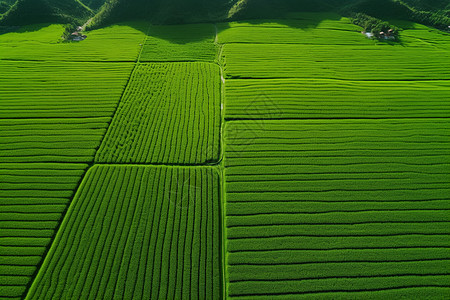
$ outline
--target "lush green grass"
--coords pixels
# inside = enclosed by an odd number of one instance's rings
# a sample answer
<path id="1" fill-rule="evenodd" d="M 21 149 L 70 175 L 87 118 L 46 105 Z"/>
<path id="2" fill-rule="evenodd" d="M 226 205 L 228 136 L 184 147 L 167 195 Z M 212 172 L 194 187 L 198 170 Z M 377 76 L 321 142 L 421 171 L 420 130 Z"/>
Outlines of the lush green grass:
<path id="1" fill-rule="evenodd" d="M 270 300 L 272 296 L 308 294 L 311 298 L 320 298 L 322 294 L 332 298 L 374 297 L 383 290 L 394 298 L 411 294 L 407 287 L 425 287 L 415 292 L 423 298 L 448 294 L 448 289 L 438 287 L 448 287 L 450 260 L 449 252 L 450 244 L 449 234 L 450 184 L 450 125 L 447 119 L 370 120 L 236 121 L 228 123 L 225 131 L 226 201 L 228 295 L 232 298 L 265 298 Z"/>
<path id="2" fill-rule="evenodd" d="M 213 24 L 193 24 L 189 25 L 179 25 L 157 26 L 151 26 L 148 33 L 148 37 L 142 50 L 141 61 L 202 61 L 213 62 L 217 60 L 217 47 L 214 42 L 215 40 L 215 28 Z"/>
<path id="3" fill-rule="evenodd" d="M 0 166 L 0 298 L 21 299 L 27 287 L 31 282 L 55 234 L 64 213 L 88 165 L 84 164 L 56 164 L 52 163 L 44 164 L 34 163 L 18 164 L 2 162 Z"/>
<path id="4" fill-rule="evenodd" d="M 21 62 L 0 61 L 0 66 L 6 71 L 0 75 L 0 91 L 2 98 L 0 105 L 0 162 L 81 162 L 85 163 L 93 161 L 96 150 L 99 147 L 117 106 L 131 70 L 133 64 L 81 63 L 67 63 Z"/>
<path id="5" fill-rule="evenodd" d="M 223 59 L 226 66 L 225 70 L 227 77 L 239 78 L 317 78 L 359 80 L 391 80 L 450 79 L 450 52 L 438 49 L 420 48 L 383 45 L 363 47 L 359 45 L 351 46 L 321 45 L 281 45 L 266 44 L 262 45 L 246 44 L 229 44 L 224 46 Z"/>
<path id="6" fill-rule="evenodd" d="M 4 119 L 27 118 L 65 118 L 112 117 L 133 68 L 132 63 L 82 63 L 68 62 L 0 61 L 0 93 L 1 97 L 0 106 L 0 118 Z"/>
<path id="7" fill-rule="evenodd" d="M 220 295 L 220 277 L 219 232 L 220 179 L 216 169 L 206 167 L 196 168 L 164 167 L 96 166 L 89 171 L 78 192 L 44 263 L 26 299 L 109 299 L 113 298 L 134 299 L 214 299 Z"/>
<path id="8" fill-rule="evenodd" d="M 395 118 L 416 117 L 450 117 L 450 81 L 354 81 L 318 79 L 233 79 L 226 82 L 225 118 L 230 119 L 248 119 L 311 118 L 378 118 L 391 117 Z"/>
<path id="9" fill-rule="evenodd" d="M 428 47 L 441 50 L 450 51 L 450 35 L 449 33 L 430 28 L 424 28 L 420 29 L 406 29 L 402 31 L 400 37 L 403 44 L 409 47 L 414 46 L 424 48 Z"/>
<path id="10" fill-rule="evenodd" d="M 148 23 L 142 22 L 129 22 L 108 27 L 88 32 L 88 38 L 81 42 L 63 43 L 61 37 L 64 31 L 63 26 L 58 24 L 50 25 L 46 24 L 29 26 L 22 27 L 19 32 L 13 32 L 0 35 L 0 59 L 21 60 L 67 61 L 136 61 L 145 37 L 145 33 L 148 28 Z"/>
<path id="11" fill-rule="evenodd" d="M 140 163 L 199 164 L 218 160 L 219 152 L 219 139 L 221 118 L 220 103 L 220 78 L 219 67 L 213 64 L 205 63 L 157 63 L 155 64 L 142 64 L 138 65 L 125 92 L 113 121 L 96 157 L 96 162 L 111 163 Z"/>

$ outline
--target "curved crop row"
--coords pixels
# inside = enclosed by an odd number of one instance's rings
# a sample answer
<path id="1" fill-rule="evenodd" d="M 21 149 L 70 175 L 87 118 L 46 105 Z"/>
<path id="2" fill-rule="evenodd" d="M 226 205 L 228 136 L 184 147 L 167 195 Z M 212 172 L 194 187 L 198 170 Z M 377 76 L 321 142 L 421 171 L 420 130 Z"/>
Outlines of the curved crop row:
<path id="1" fill-rule="evenodd" d="M 113 163 L 150 163 L 181 164 L 196 164 L 217 161 L 219 156 L 219 137 L 221 120 L 220 101 L 220 78 L 219 67 L 213 64 L 205 63 L 171 63 L 169 64 L 139 64 L 135 70 L 106 136 L 96 156 L 96 162 Z"/>
<path id="2" fill-rule="evenodd" d="M 220 225 L 219 216 L 220 194 L 220 180 L 217 170 L 213 168 L 106 166 L 94 166 L 88 173 L 73 202 L 47 257 L 26 299 L 110 299 L 114 298 L 131 299 L 215 299 L 221 297 L 220 254 Z"/>

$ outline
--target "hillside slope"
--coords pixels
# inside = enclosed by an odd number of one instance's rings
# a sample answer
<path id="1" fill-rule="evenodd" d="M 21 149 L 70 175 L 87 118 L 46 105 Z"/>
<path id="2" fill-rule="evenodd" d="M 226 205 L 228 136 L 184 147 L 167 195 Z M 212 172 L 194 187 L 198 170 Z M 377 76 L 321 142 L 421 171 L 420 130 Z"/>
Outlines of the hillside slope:
<path id="1" fill-rule="evenodd" d="M 4 16 L 0 21 L 0 25 L 23 25 L 37 23 L 66 23 L 75 22 L 80 23 L 93 15 L 92 11 L 78 0 L 18 0 Z"/>
<path id="2" fill-rule="evenodd" d="M 99 12 L 95 17 L 92 23 L 93 27 L 105 24 L 109 24 L 120 21 L 138 18 L 151 20 L 157 23 L 180 23 L 191 22 L 212 21 L 225 17 L 227 10 L 236 0 L 226 1 L 228 0 L 136 0 L 108 0 L 102 7 Z"/>

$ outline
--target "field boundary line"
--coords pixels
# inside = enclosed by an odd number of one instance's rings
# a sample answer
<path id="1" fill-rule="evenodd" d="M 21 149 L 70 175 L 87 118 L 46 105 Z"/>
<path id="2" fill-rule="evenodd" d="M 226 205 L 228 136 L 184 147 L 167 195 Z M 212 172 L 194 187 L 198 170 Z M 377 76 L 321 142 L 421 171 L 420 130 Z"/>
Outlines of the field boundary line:
<path id="1" fill-rule="evenodd" d="M 222 59 L 224 44 L 218 43 L 218 27 L 216 23 L 214 25 L 216 34 L 214 44 L 218 46 L 217 60 L 216 63 L 219 67 L 220 71 L 220 105 L 221 121 L 219 133 L 219 159 L 217 163 L 220 174 L 220 194 L 220 229 L 221 237 L 220 241 L 221 245 L 220 249 L 221 263 L 221 283 L 222 299 L 227 299 L 228 290 L 227 263 L 227 250 L 226 246 L 227 234 L 227 227 L 225 223 L 226 219 L 226 194 L 225 165 L 224 161 L 225 151 L 225 139 L 224 135 L 226 118 L 225 120 L 225 85 L 226 81 L 224 75 L 224 71 Z"/>

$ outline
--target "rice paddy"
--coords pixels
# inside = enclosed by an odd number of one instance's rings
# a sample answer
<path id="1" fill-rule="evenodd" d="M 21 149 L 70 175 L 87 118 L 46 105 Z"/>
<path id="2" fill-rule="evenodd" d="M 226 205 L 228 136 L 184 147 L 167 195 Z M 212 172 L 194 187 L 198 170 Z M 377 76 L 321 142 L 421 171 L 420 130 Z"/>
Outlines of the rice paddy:
<path id="1" fill-rule="evenodd" d="M 366 39 L 350 21 L 335 14 L 291 14 L 285 20 L 252 20 L 217 24 L 153 25 L 143 22 L 126 23 L 89 32 L 87 40 L 79 43 L 58 43 L 62 25 L 43 25 L 0 36 L 0 298 L 15 299 L 447 299 L 450 295 L 450 127 L 448 35 L 422 25 L 405 22 L 400 44 L 392 44 Z"/>

